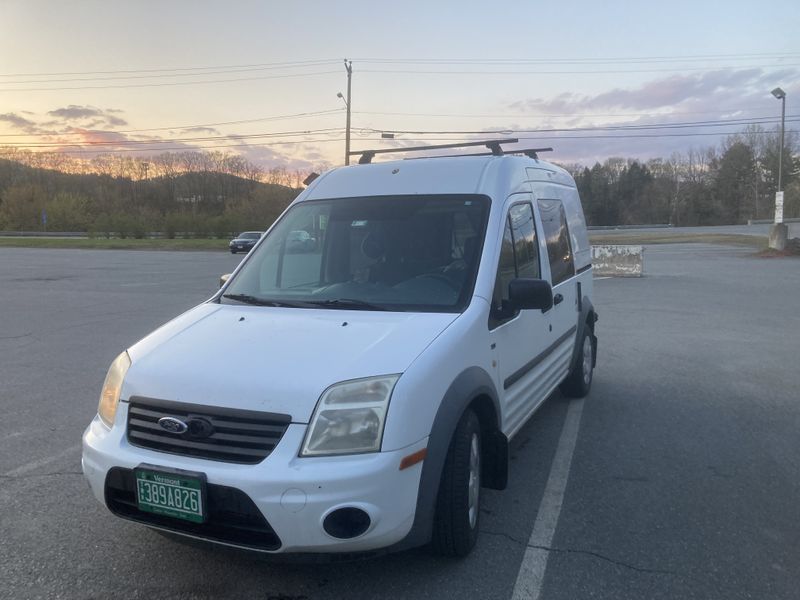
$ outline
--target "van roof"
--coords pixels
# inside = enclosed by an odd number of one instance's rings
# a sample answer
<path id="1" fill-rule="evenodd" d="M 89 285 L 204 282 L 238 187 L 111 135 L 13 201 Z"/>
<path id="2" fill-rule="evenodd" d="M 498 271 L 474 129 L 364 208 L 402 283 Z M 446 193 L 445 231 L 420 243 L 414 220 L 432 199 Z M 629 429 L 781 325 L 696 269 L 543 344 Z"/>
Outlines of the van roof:
<path id="1" fill-rule="evenodd" d="M 506 196 L 517 191 L 531 191 L 525 184 L 531 180 L 574 187 L 574 181 L 567 171 L 560 167 L 542 160 L 513 155 L 493 156 L 466 156 L 432 157 L 390 161 L 336 168 L 323 174 L 310 185 L 298 201 L 343 197 L 428 194 L 452 194 L 457 193 L 484 194 L 494 197 Z"/>

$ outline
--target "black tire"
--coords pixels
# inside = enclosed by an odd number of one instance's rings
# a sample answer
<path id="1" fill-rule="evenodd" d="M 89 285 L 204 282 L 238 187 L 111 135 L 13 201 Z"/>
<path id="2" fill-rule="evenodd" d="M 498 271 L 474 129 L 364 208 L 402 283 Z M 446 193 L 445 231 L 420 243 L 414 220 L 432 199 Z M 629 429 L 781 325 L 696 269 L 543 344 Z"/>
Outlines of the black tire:
<path id="1" fill-rule="evenodd" d="M 478 419 L 473 410 L 469 409 L 462 415 L 451 440 L 443 470 L 438 493 L 433 528 L 432 549 L 435 554 L 443 556 L 462 557 L 470 553 L 476 543 L 478 537 L 480 517 L 481 453 L 481 431 Z M 473 443 L 477 445 L 477 466 L 475 463 L 476 455 Z M 471 478 L 471 474 L 477 473 L 477 481 Z M 472 510 L 469 505 L 474 494 Z"/>
<path id="2" fill-rule="evenodd" d="M 235 254 L 238 253 L 234 250 L 230 250 L 231 254 Z"/>
<path id="3" fill-rule="evenodd" d="M 589 393 L 593 379 L 593 371 L 595 359 L 596 345 L 591 331 L 587 325 L 584 329 L 583 337 L 579 342 L 580 353 L 576 364 L 573 369 L 567 377 L 560 385 L 560 390 L 565 396 L 575 398 L 581 398 L 587 396 Z"/>

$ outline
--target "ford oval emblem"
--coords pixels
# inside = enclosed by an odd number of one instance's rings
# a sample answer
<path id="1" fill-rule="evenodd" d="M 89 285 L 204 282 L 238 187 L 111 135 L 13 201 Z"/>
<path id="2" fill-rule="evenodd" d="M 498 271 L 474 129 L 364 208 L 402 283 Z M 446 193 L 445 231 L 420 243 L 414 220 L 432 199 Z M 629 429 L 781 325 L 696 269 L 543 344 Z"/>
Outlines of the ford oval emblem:
<path id="1" fill-rule="evenodd" d="M 188 425 L 184 422 L 174 417 L 163 417 L 158 420 L 158 424 L 164 429 L 170 433 L 181 434 L 188 430 Z"/>

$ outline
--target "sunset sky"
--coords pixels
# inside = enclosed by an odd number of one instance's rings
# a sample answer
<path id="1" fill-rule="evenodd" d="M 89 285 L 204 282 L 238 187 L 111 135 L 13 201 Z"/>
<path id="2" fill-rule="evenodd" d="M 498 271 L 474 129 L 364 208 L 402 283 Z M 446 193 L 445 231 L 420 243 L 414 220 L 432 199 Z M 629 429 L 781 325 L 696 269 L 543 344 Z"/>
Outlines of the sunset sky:
<path id="1" fill-rule="evenodd" d="M 101 149 L 140 155 L 166 150 L 205 148 L 238 152 L 265 167 L 305 168 L 343 162 L 345 113 L 337 92 L 347 90 L 343 58 L 353 59 L 353 149 L 385 146 L 380 131 L 398 131 L 395 144 L 441 143 L 476 137 L 526 137 L 525 146 L 554 145 L 553 161 L 590 163 L 611 156 L 650 158 L 714 144 L 753 121 L 773 130 L 781 107 L 769 91 L 780 85 L 787 93 L 787 130 L 800 129 L 800 1 L 681 1 L 663 2 L 382 2 L 328 1 L 310 2 L 88 1 L 59 2 L 1 0 L 0 11 L 0 145 L 87 153 Z M 667 129 L 595 129 L 600 127 L 673 124 Z M 573 131 L 540 132 L 536 129 L 569 129 Z"/>

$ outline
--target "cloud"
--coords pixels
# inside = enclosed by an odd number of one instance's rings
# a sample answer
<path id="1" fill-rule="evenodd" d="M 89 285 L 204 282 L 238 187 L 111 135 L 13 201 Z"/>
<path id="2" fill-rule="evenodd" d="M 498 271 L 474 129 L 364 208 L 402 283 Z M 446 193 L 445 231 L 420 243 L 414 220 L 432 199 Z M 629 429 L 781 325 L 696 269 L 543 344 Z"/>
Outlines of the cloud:
<path id="1" fill-rule="evenodd" d="M 651 110 L 672 108 L 697 99 L 717 98 L 721 100 L 729 100 L 745 93 L 749 94 L 758 90 L 762 92 L 775 80 L 796 80 L 800 75 L 800 71 L 793 69 L 769 72 L 759 68 L 736 70 L 721 70 L 685 75 L 675 75 L 654 80 L 635 88 L 617 88 L 594 95 L 585 95 L 565 92 L 549 99 L 535 98 L 513 102 L 510 107 L 521 112 L 531 111 L 567 114 L 581 112 L 594 112 L 604 110 Z"/>
<path id="2" fill-rule="evenodd" d="M 632 131 L 574 131 L 515 133 L 515 137 L 525 137 L 524 146 L 554 146 L 555 152 L 548 157 L 558 162 L 590 164 L 614 156 L 648 159 L 719 145 L 727 136 L 745 129 L 745 123 L 721 126 L 702 123 L 731 119 L 751 120 L 758 116 L 779 118 L 781 109 L 769 91 L 779 85 L 790 95 L 795 96 L 800 93 L 800 69 L 787 69 L 769 72 L 759 69 L 723 70 L 658 78 L 630 88 L 616 88 L 591 95 L 564 92 L 551 97 L 520 100 L 509 105 L 522 116 L 529 113 L 526 125 L 509 127 L 507 123 L 499 123 L 491 129 L 566 129 L 607 126 L 634 126 L 692 124 L 668 129 L 644 129 Z M 775 121 L 762 124 L 765 130 L 775 130 Z"/>
<path id="3" fill-rule="evenodd" d="M 181 130 L 181 134 L 188 133 L 205 133 L 217 135 L 221 134 L 216 128 L 204 126 L 195 126 L 197 127 L 192 127 Z"/>
<path id="4" fill-rule="evenodd" d="M 10 113 L 0 114 L 0 122 L 6 123 L 12 127 L 26 133 L 35 133 L 39 132 L 39 128 L 35 122 L 12 112 Z"/>
<path id="5" fill-rule="evenodd" d="M 114 115 L 123 112 L 118 109 L 102 109 L 90 106 L 71 105 L 50 111 L 46 114 L 66 122 L 92 120 L 93 126 L 101 124 L 109 126 L 127 126 L 127 121 Z"/>

